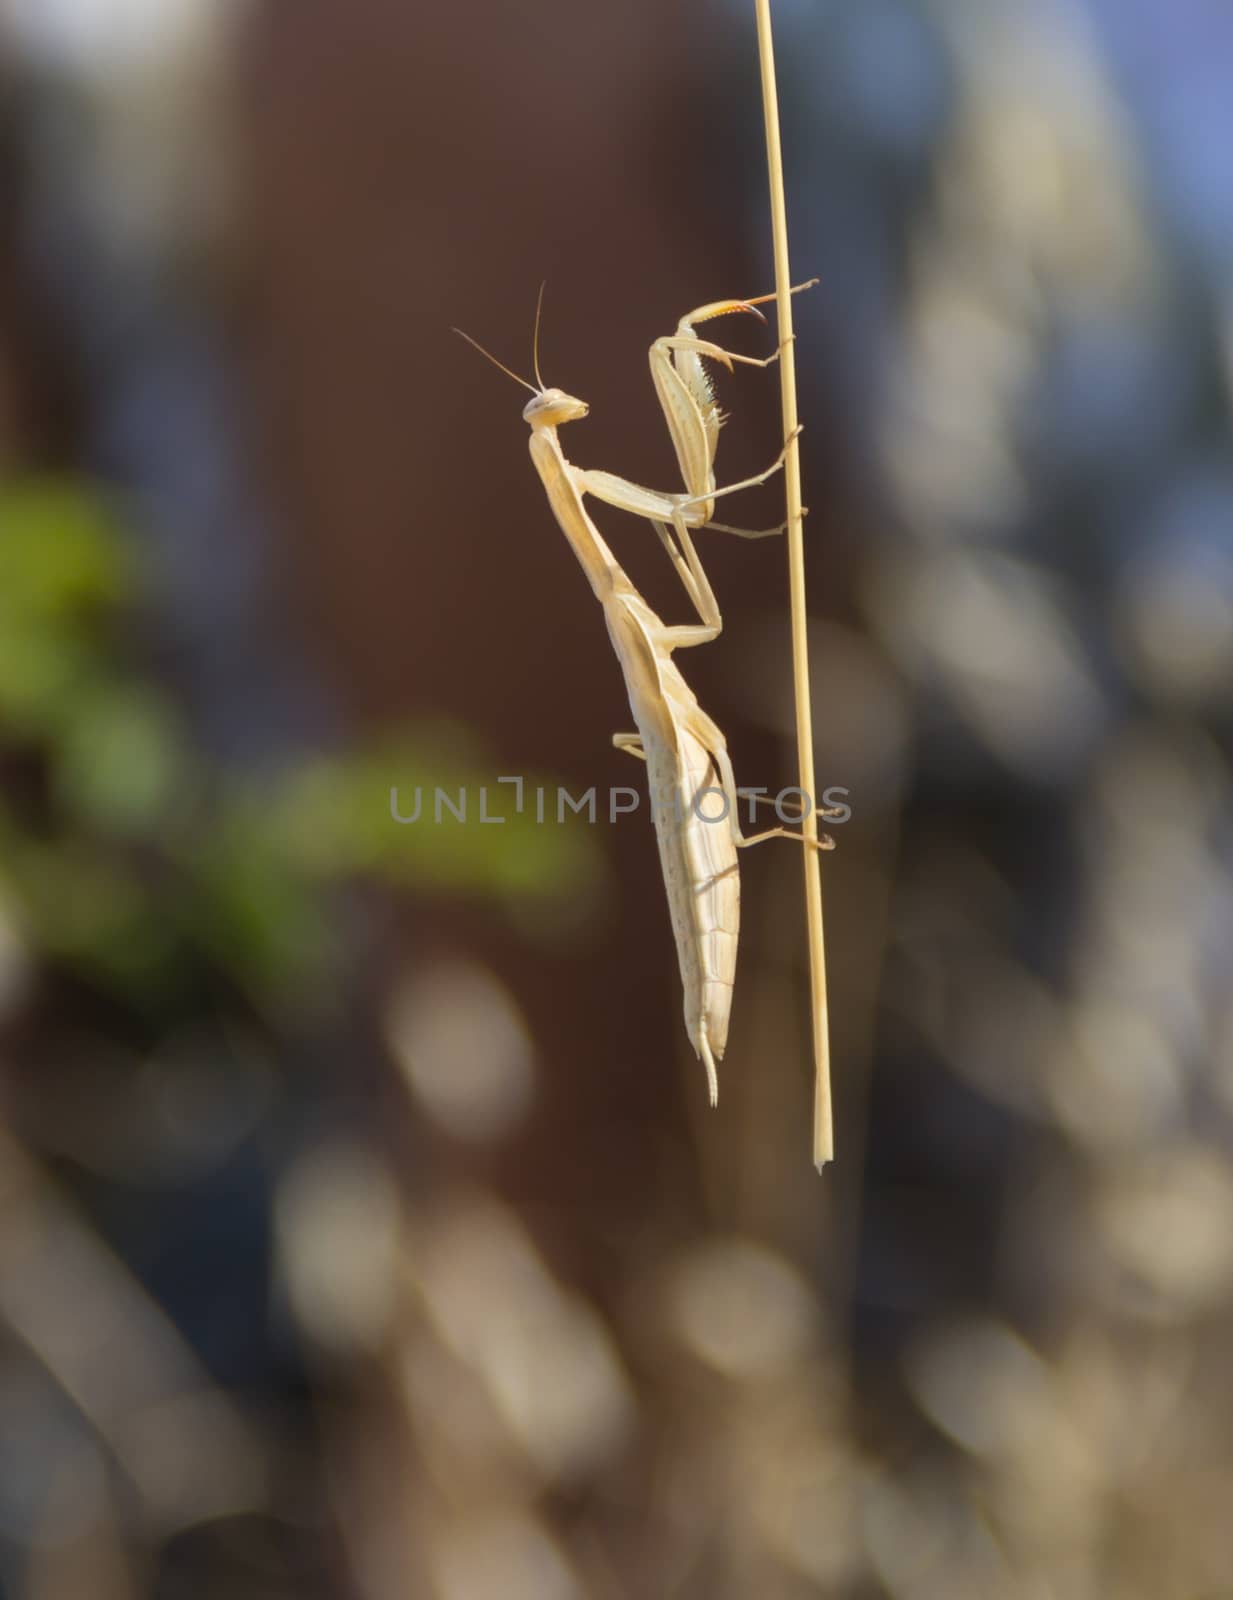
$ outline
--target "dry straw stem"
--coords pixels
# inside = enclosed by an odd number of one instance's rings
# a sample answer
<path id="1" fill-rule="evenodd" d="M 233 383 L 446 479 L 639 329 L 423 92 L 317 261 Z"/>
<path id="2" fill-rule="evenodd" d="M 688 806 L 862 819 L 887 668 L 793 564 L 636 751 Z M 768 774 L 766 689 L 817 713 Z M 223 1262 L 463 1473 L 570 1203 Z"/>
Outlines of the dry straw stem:
<path id="1" fill-rule="evenodd" d="M 768 163 L 777 306 L 782 349 L 780 369 L 784 437 L 789 440 L 784 472 L 786 499 L 793 665 L 800 788 L 810 797 L 816 796 L 813 750 L 800 474 L 790 269 L 778 106 L 769 0 L 755 0 Z M 802 826 L 807 845 L 802 851 L 810 967 L 811 1010 L 815 1068 L 813 1159 L 819 1171 L 833 1156 L 828 1013 L 820 863 L 817 842 L 817 805 L 813 804 Z"/>

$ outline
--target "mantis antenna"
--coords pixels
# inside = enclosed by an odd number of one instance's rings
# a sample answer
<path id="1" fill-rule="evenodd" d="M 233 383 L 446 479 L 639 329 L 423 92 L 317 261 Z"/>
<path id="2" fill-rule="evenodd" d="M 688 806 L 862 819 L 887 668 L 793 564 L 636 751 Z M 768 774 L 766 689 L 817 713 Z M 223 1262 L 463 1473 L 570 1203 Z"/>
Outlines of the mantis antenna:
<path id="1" fill-rule="evenodd" d="M 533 338 L 533 364 L 536 380 L 540 386 L 540 392 L 544 391 L 544 387 L 539 365 L 538 350 L 543 298 L 546 286 L 546 280 L 542 280 L 538 293 Z"/>
<path id="2" fill-rule="evenodd" d="M 542 385 L 538 390 L 531 384 L 502 363 L 474 338 L 459 328 L 453 326 L 452 330 L 475 348 L 487 359 L 501 371 L 534 394 L 539 394 L 543 392 Z"/>

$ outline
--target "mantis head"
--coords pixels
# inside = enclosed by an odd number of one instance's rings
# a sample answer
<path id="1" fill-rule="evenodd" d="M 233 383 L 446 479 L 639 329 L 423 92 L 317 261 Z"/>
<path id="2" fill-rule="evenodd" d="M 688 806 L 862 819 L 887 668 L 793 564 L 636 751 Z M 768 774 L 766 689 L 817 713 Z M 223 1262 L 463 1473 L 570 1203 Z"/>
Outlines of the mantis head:
<path id="1" fill-rule="evenodd" d="M 519 376 L 507 367 L 469 335 L 459 329 L 454 329 L 498 368 L 530 391 L 533 397 L 524 407 L 523 417 L 533 429 L 553 427 L 586 417 L 589 411 L 588 404 L 554 387 L 545 387 L 540 379 L 538 387 Z"/>
<path id="2" fill-rule="evenodd" d="M 532 393 L 533 399 L 524 407 L 523 416 L 533 430 L 546 427 L 553 428 L 568 422 L 585 418 L 590 410 L 587 403 L 569 395 L 559 388 L 549 388 L 543 384 L 538 358 L 539 331 L 544 287 L 542 283 L 537 304 L 533 342 L 533 360 L 536 383 L 532 384 L 506 366 L 468 334 L 457 328 L 453 330 L 471 344 L 494 365 Z"/>
<path id="3" fill-rule="evenodd" d="M 588 415 L 589 407 L 587 403 L 567 394 L 559 388 L 547 388 L 536 392 L 523 411 L 523 416 L 533 429 L 541 427 L 555 427 L 568 422 L 584 418 Z"/>

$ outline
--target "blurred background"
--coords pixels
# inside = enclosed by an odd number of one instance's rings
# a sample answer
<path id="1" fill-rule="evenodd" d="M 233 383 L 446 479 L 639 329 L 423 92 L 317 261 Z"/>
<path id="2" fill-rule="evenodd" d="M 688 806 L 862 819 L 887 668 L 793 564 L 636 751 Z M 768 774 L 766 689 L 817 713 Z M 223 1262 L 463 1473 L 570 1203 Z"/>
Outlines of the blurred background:
<path id="1" fill-rule="evenodd" d="M 772 288 L 752 10 L 743 0 L 443 9 L 360 0 L 2 0 L 0 60 L 0 1593 L 22 1600 L 694 1600 L 1216 1600 L 1233 1594 L 1233 448 L 1233 11 L 1210 0 L 784 0 L 776 7 L 795 275 L 822 279 L 797 305 L 820 783 L 847 787 L 853 811 L 825 865 L 839 1159 L 813 1173 L 799 860 L 786 848 L 744 858 L 743 948 L 718 1110 L 685 1038 L 670 930 L 648 817 L 476 825 L 476 793 L 503 775 L 574 793 L 643 781 L 608 741 L 631 721 L 600 615 L 527 463 L 522 393 L 450 333 L 458 324 L 522 371 L 544 278 L 543 372 L 593 407 L 564 440 L 573 459 L 667 489 L 677 476 L 644 353 L 692 305 Z M 714 536 L 702 544 L 727 626 L 687 667 L 748 785 L 794 781 L 783 552 Z M 775 372 L 723 376 L 722 480 L 759 470 L 778 448 Z M 612 511 L 598 520 L 653 603 L 683 621 L 682 596 L 646 526 Z M 470 821 L 431 820 L 434 787 L 471 793 Z M 773 486 L 728 508 L 747 526 L 778 520 Z M 768 330 L 724 325 L 726 341 L 765 354 Z"/>

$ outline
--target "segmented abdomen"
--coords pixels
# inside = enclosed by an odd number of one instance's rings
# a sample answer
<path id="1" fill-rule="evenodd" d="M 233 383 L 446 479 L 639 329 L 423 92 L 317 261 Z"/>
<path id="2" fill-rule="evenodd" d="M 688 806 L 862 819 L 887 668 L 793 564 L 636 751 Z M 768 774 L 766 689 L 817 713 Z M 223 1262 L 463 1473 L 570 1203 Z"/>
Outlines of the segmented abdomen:
<path id="1" fill-rule="evenodd" d="M 722 1057 L 726 1045 L 739 932 L 739 880 L 736 848 L 726 802 L 713 763 L 703 744 L 691 733 L 678 727 L 675 747 L 666 745 L 649 729 L 641 729 L 647 758 L 652 811 L 682 980 L 685 1026 L 697 1053 L 704 1038 L 716 1060 Z"/>

